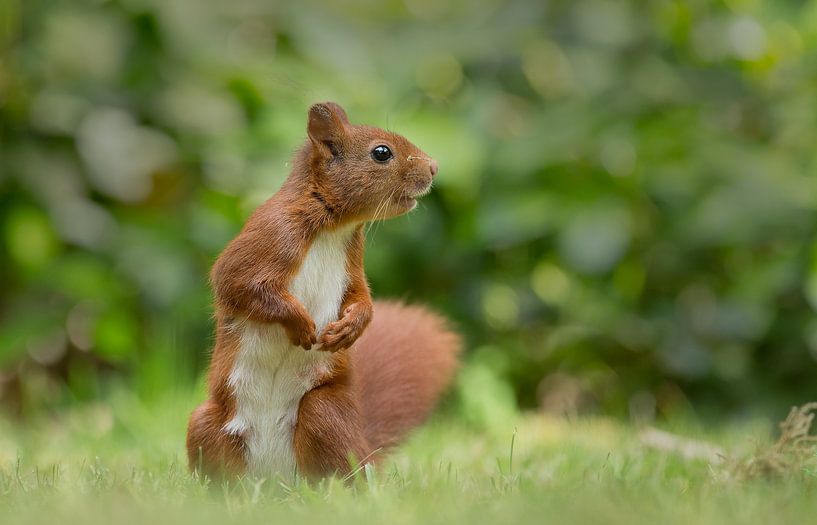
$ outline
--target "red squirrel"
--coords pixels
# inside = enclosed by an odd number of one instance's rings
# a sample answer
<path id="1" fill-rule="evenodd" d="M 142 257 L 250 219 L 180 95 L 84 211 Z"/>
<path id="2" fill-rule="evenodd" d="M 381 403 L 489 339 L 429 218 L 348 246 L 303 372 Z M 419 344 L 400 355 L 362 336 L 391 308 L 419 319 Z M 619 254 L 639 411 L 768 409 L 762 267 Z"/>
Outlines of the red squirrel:
<path id="1" fill-rule="evenodd" d="M 363 267 L 364 223 L 405 214 L 416 207 L 416 199 L 428 193 L 438 169 L 437 163 L 402 136 L 373 127 L 351 124 L 341 106 L 327 101 L 309 107 L 307 139 L 295 156 L 292 171 L 280 190 L 253 213 L 242 230 L 217 259 L 210 276 L 215 298 L 216 338 L 208 376 L 209 398 L 191 413 L 186 444 L 190 468 L 212 476 L 235 475 L 324 477 L 331 474 L 348 475 L 354 462 L 371 462 L 425 419 L 456 370 L 460 339 L 439 317 L 419 307 L 372 300 Z"/>

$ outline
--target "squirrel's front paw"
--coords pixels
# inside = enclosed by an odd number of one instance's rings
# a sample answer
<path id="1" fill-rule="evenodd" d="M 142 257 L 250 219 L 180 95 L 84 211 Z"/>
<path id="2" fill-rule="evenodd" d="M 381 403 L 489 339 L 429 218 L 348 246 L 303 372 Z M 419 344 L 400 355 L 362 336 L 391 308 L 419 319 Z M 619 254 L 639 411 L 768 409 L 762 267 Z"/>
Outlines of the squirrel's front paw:
<path id="1" fill-rule="evenodd" d="M 321 346 L 320 350 L 332 352 L 348 348 L 359 338 L 371 320 L 372 313 L 372 309 L 371 305 L 360 303 L 353 303 L 344 309 L 341 318 L 327 325 L 320 339 Z"/>
<path id="2" fill-rule="evenodd" d="M 299 346 L 308 351 L 317 342 L 316 329 L 316 324 L 306 311 L 303 311 L 298 311 L 291 317 L 282 323 L 284 327 L 286 334 L 290 341 L 295 346 Z"/>

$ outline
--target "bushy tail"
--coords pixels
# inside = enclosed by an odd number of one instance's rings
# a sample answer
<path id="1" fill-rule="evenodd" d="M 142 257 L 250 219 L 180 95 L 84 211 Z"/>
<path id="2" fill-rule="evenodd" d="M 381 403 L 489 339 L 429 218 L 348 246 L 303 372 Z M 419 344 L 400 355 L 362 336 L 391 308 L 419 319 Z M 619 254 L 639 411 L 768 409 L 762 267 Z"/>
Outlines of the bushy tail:
<path id="1" fill-rule="evenodd" d="M 356 387 L 360 395 L 362 415 L 367 440 L 374 448 L 386 448 L 399 442 L 409 430 L 423 422 L 451 381 L 458 364 L 458 355 L 461 346 L 460 337 L 450 330 L 442 318 L 420 307 L 391 302 L 376 301 L 372 321 L 351 352 Z"/>

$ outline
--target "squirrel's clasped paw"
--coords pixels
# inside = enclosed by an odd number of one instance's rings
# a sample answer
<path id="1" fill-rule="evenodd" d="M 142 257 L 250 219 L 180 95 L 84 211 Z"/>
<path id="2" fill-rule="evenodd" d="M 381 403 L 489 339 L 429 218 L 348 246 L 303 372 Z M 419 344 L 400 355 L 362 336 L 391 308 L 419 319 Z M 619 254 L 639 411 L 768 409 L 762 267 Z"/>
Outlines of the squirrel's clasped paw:
<path id="1" fill-rule="evenodd" d="M 304 315 L 296 315 L 283 324 L 286 334 L 292 345 L 301 347 L 305 350 L 309 350 L 317 343 L 316 326 L 314 321 L 306 314 Z"/>
<path id="2" fill-rule="evenodd" d="M 320 350 L 334 352 L 348 348 L 360 337 L 371 319 L 371 307 L 361 303 L 355 303 L 345 308 L 340 319 L 327 325 L 321 336 L 320 341 L 321 345 Z"/>

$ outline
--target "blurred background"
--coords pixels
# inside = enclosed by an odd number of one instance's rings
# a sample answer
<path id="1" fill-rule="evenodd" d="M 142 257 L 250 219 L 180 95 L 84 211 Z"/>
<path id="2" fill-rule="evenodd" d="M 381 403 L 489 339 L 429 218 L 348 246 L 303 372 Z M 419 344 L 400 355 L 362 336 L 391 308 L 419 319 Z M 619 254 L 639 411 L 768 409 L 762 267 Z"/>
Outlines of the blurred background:
<path id="1" fill-rule="evenodd" d="M 412 215 L 371 227 L 366 264 L 374 295 L 430 304 L 453 320 L 469 344 L 457 391 L 458 409 L 474 422 L 521 408 L 571 414 L 605 414 L 645 421 L 682 414 L 711 418 L 782 411 L 787 405 L 817 398 L 817 1 L 708 1 L 361 0 L 280 2 L 261 0 L 2 0 L 0 12 L 0 407 L 18 418 L 102 399 L 123 388 L 147 402 L 171 391 L 194 392 L 199 399 L 212 336 L 208 267 L 254 207 L 275 192 L 288 173 L 290 156 L 305 138 L 306 109 L 314 101 L 333 100 L 345 106 L 353 122 L 374 124 L 404 134 L 441 163 L 434 191 Z"/>

